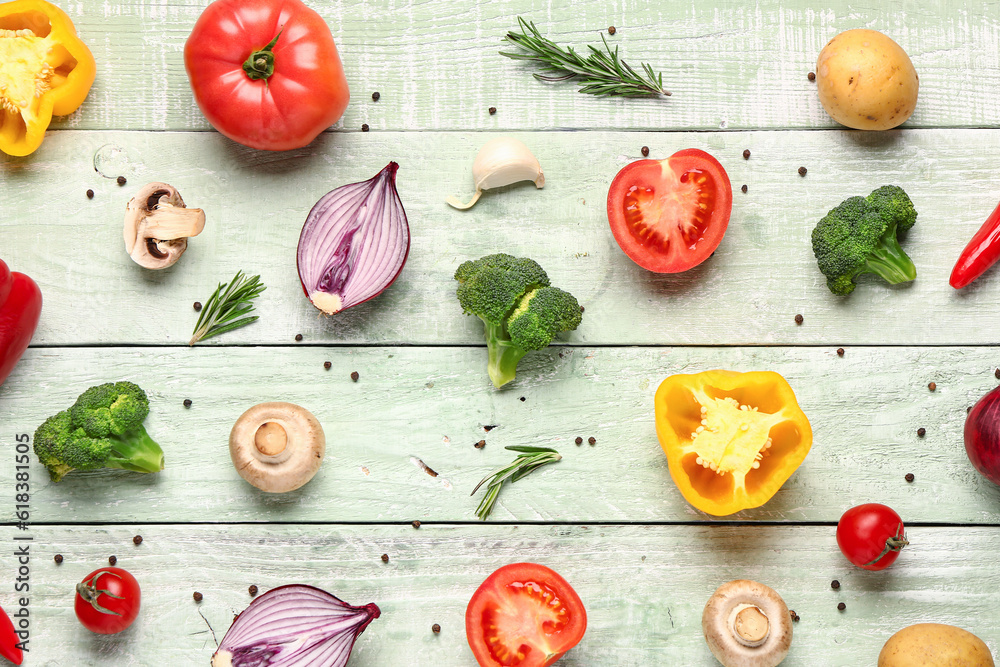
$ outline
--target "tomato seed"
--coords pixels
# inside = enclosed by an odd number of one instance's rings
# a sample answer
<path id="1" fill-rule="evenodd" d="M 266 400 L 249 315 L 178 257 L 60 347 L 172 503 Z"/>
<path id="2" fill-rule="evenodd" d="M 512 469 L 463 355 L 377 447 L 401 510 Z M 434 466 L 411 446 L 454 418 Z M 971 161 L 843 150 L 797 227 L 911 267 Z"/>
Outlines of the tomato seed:
<path id="1" fill-rule="evenodd" d="M 195 591 L 193 594 L 193 598 L 195 602 L 201 602 L 203 599 L 203 595 L 199 592 Z"/>
<path id="2" fill-rule="evenodd" d="M 751 153 L 749 149 L 745 149 L 742 154 L 744 159 L 746 160 L 750 159 Z"/>

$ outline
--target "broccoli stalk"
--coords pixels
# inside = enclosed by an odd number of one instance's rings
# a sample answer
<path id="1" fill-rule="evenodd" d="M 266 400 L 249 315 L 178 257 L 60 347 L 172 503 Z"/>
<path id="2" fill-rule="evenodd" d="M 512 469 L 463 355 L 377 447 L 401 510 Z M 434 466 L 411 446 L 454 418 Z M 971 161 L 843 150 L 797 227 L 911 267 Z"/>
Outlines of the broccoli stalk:
<path id="1" fill-rule="evenodd" d="M 494 385 L 498 388 L 515 379 L 517 365 L 527 352 L 546 348 L 558 332 L 574 330 L 583 319 L 578 301 L 566 291 L 549 286 L 549 280 L 543 269 L 533 260 L 517 258 L 506 254 L 495 254 L 465 262 L 456 270 L 455 277 L 459 284 L 456 295 L 465 313 L 478 316 L 485 324 L 485 337 L 489 353 L 488 374 Z"/>
<path id="2" fill-rule="evenodd" d="M 53 481 L 57 482 L 74 470 L 91 470 L 103 468 L 115 468 L 144 473 L 158 472 L 163 469 L 164 458 L 162 449 L 149 435 L 142 423 L 149 411 L 148 398 L 143 390 L 131 382 L 122 381 L 92 387 L 85 391 L 70 408 L 48 418 L 35 432 L 34 449 L 41 463 L 46 466 Z"/>

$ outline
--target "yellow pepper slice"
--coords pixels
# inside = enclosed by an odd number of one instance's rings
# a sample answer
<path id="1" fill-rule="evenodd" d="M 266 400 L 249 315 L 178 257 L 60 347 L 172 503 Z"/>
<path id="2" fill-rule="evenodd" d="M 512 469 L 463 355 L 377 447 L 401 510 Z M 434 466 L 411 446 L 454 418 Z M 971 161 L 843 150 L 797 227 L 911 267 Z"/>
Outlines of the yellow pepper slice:
<path id="1" fill-rule="evenodd" d="M 772 497 L 804 460 L 812 444 L 812 430 L 787 381 L 777 373 L 765 371 L 743 373 L 723 370 L 714 370 L 695 374 L 675 374 L 662 382 L 655 395 L 655 419 L 658 438 L 667 458 L 671 477 L 687 501 L 708 514 L 722 516 L 762 505 Z"/>
<path id="2" fill-rule="evenodd" d="M 93 55 L 77 35 L 72 21 L 61 9 L 43 0 L 18 0 L 0 4 L 0 150 L 14 156 L 28 155 L 39 147 L 53 115 L 66 115 L 76 110 L 86 97 L 95 78 L 96 67 Z"/>

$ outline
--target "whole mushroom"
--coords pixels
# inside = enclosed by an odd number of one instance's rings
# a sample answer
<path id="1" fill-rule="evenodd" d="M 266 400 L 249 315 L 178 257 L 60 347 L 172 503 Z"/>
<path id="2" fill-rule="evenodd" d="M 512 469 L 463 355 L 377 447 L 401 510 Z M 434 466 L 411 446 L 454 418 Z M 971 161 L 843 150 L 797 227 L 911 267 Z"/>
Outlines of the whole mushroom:
<path id="1" fill-rule="evenodd" d="M 325 434 L 319 422 L 306 408 L 287 402 L 266 402 L 252 407 L 242 414 L 232 428 L 229 443 L 231 458 L 238 472 L 247 482 L 266 492 L 281 493 L 294 490 L 306 484 L 319 470 L 325 451 Z"/>
<path id="2" fill-rule="evenodd" d="M 720 586 L 706 604 L 703 614 L 703 630 L 706 641 L 714 656 L 726 667 L 774 667 L 783 661 L 789 650 L 792 637 L 791 617 L 788 609 L 781 597 L 772 589 L 755 581 L 745 580 L 734 580 Z"/>
<path id="3" fill-rule="evenodd" d="M 206 222 L 204 210 L 186 208 L 183 200 L 176 188 L 164 183 L 154 182 L 143 187 L 127 204 L 123 234 L 127 253 L 137 264 L 149 269 L 163 269 L 175 263 L 187 248 L 187 239 L 202 232 Z"/>

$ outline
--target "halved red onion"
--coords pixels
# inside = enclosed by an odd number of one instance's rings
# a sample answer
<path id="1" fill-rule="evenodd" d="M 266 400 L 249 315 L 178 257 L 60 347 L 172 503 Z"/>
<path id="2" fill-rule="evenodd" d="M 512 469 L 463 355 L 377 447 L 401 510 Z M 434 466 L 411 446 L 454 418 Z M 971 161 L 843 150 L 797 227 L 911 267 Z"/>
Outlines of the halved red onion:
<path id="1" fill-rule="evenodd" d="M 229 629 L 211 661 L 212 667 L 305 667 L 310 666 L 339 667 L 346 666 L 356 639 L 372 620 L 380 616 L 380 609 L 373 603 L 359 607 L 351 606 L 329 593 L 313 586 L 295 584 L 275 588 L 256 598 L 237 618 Z"/>
<path id="2" fill-rule="evenodd" d="M 330 315 L 373 298 L 386 289 L 398 276 L 407 258 L 410 242 L 407 218 L 395 186 L 395 175 L 399 165 L 391 161 L 380 173 L 367 181 L 341 186 L 324 195 L 311 210 L 302 229 L 297 250 L 297 261 L 299 277 L 305 293 L 315 307 Z"/>

